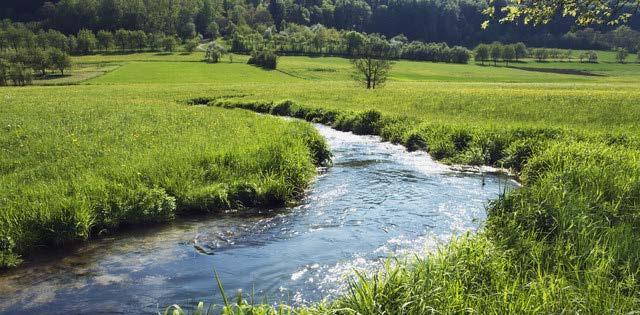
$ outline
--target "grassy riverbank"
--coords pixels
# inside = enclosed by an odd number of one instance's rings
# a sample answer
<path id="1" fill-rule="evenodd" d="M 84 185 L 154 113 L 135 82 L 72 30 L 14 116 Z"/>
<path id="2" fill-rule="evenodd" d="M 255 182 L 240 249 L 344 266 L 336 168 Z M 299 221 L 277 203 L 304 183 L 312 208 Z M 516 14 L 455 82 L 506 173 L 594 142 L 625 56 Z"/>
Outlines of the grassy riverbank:
<path id="1" fill-rule="evenodd" d="M 326 158 L 325 143 L 311 126 L 248 113 L 206 109 L 150 97 L 154 92 L 127 94 L 114 89 L 90 89 L 79 87 L 57 87 L 50 88 L 3 89 L 0 112 L 2 158 L 0 162 L 0 267 L 13 266 L 19 262 L 17 256 L 52 246 L 66 245 L 115 230 L 119 225 L 170 221 L 177 215 L 189 212 L 212 212 L 230 208 L 261 206 L 270 207 L 279 206 L 297 199 L 315 174 L 315 164 Z"/>
<path id="2" fill-rule="evenodd" d="M 640 202 L 640 105 L 640 64 L 611 64 L 606 53 L 599 64 L 526 62 L 516 67 L 580 70 L 575 74 L 473 65 L 452 65 L 398 61 L 385 88 L 369 92 L 350 82 L 348 61 L 338 58 L 282 57 L 278 71 L 265 71 L 240 63 L 203 64 L 195 62 L 199 56 L 159 55 L 92 56 L 80 57 L 75 62 L 91 64 L 103 59 L 118 66 L 107 74 L 75 86 L 14 88 L 0 89 L 0 127 L 7 129 L 2 135 L 1 190 L 0 204 L 7 214 L 0 217 L 21 249 L 78 240 L 125 222 L 164 220 L 183 211 L 232 206 L 249 192 L 260 205 L 291 200 L 313 175 L 313 148 L 321 147 L 316 134 L 307 125 L 290 123 L 240 110 L 228 110 L 215 107 L 240 107 L 266 113 L 298 117 L 363 134 L 375 134 L 413 149 L 428 150 L 434 157 L 448 163 L 485 164 L 511 168 L 518 172 L 525 186 L 490 205 L 487 226 L 480 235 L 459 240 L 417 262 L 401 263 L 374 277 L 355 282 L 352 291 L 326 306 L 295 310 L 301 313 L 397 313 L 400 308 L 404 314 L 447 313 L 625 313 L 640 308 L 638 281 L 638 213 Z M 188 106 L 189 100 L 196 100 L 211 107 Z"/>
<path id="3" fill-rule="evenodd" d="M 525 184 L 524 188 L 511 192 L 490 206 L 486 230 L 479 235 L 454 241 L 439 252 L 417 261 L 399 263 L 370 278 L 361 278 L 345 296 L 327 307 L 313 312 L 373 314 L 392 313 L 422 314 L 434 312 L 461 313 L 471 310 L 482 313 L 559 313 L 563 312 L 610 313 L 629 313 L 639 308 L 637 274 L 640 261 L 637 230 L 640 199 L 640 154 L 637 136 L 566 130 L 554 128 L 502 128 L 452 127 L 442 124 L 416 125 L 405 120 L 386 117 L 374 110 L 356 113 L 303 107 L 288 101 L 277 103 L 240 103 L 212 101 L 211 105 L 244 108 L 260 112 L 297 117 L 330 125 L 338 129 L 363 134 L 377 134 L 390 141 L 403 143 L 407 148 L 428 150 L 435 158 L 448 162 L 508 167 L 518 172 Z"/>

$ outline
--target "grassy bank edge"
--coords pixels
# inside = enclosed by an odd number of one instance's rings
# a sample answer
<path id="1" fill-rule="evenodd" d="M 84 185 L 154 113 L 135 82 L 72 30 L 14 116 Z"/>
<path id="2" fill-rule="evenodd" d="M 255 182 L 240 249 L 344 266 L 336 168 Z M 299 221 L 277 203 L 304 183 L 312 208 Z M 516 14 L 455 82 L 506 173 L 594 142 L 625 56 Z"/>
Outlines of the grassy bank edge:
<path id="1" fill-rule="evenodd" d="M 210 187 L 187 192 L 184 196 L 161 184 L 141 181 L 134 187 L 128 187 L 108 193 L 104 196 L 105 200 L 99 199 L 92 202 L 84 199 L 63 209 L 67 216 L 58 218 L 56 222 L 45 222 L 49 227 L 43 228 L 47 233 L 39 233 L 40 226 L 31 230 L 37 237 L 32 236 L 26 240 L 19 238 L 7 225 L 0 230 L 0 272 L 8 271 L 21 265 L 25 257 L 44 252 L 49 248 L 74 247 L 88 240 L 117 232 L 123 228 L 141 227 L 171 222 L 178 216 L 213 214 L 228 210 L 240 210 L 250 208 L 263 208 L 274 209 L 295 204 L 303 197 L 318 167 L 327 165 L 331 160 L 331 153 L 325 140 L 312 126 L 297 122 L 281 122 L 293 125 L 292 130 L 297 128 L 296 134 L 290 136 L 300 142 L 307 152 L 296 155 L 297 162 L 289 160 L 287 155 L 295 152 L 271 150 L 272 164 L 255 172 L 274 172 L 284 177 L 282 185 L 267 181 L 262 183 L 244 182 L 240 180 L 222 183 L 213 181 Z M 233 155 L 211 157 L 211 163 L 235 163 Z M 82 224 L 72 222 L 78 219 L 74 211 L 75 207 L 88 213 Z M 56 227 L 63 229 L 67 227 L 69 220 L 74 227 L 71 231 L 84 230 L 85 233 L 57 232 Z M 122 210 L 119 216 L 113 218 L 109 214 L 119 213 L 112 207 Z M 263 150 L 269 150 L 270 143 L 265 143 Z M 116 179 L 111 179 L 111 183 L 118 186 Z M 87 200 L 94 196 L 84 196 Z"/>
<path id="2" fill-rule="evenodd" d="M 233 100 L 200 98 L 191 100 L 193 104 L 245 109 L 274 115 L 294 117 L 328 125 L 338 130 L 381 136 L 384 140 L 404 145 L 408 150 L 426 150 L 436 159 L 450 164 L 487 165 L 511 169 L 525 184 L 523 189 L 510 193 L 491 203 L 488 209 L 489 217 L 486 229 L 475 236 L 465 236 L 422 258 L 390 264 L 379 273 L 371 276 L 359 275 L 345 295 L 335 301 L 299 308 L 283 306 L 252 305 L 239 296 L 235 304 L 227 302 L 219 312 L 223 314 L 372 314 L 393 313 L 414 314 L 437 313 L 581 313 L 626 313 L 636 311 L 640 305 L 638 281 L 639 246 L 635 245 L 638 207 L 640 196 L 638 138 L 622 134 L 588 133 L 556 128 L 535 128 L 487 129 L 427 123 L 404 117 L 386 117 L 374 110 L 359 112 L 327 110 L 299 105 L 291 101 L 273 102 L 237 102 Z M 167 309 L 167 314 L 185 314 L 174 306 Z M 200 303 L 194 314 L 208 313 Z"/>

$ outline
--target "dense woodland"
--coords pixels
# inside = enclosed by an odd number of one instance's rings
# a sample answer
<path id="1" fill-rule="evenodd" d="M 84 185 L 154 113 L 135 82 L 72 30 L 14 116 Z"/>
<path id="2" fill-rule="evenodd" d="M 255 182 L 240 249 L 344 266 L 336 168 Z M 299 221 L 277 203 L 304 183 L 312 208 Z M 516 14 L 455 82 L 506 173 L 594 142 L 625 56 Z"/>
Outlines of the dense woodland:
<path id="1" fill-rule="evenodd" d="M 533 27 L 520 24 L 502 24 L 495 21 L 485 30 L 479 26 L 488 18 L 481 12 L 488 4 L 484 0 L 424 0 L 418 1 L 396 0 L 145 0 L 78 0 L 42 1 L 5 0 L 4 8 L 0 8 L 0 17 L 26 22 L 37 22 L 39 28 L 58 30 L 66 34 L 77 34 L 81 29 L 115 31 L 119 29 L 142 30 L 148 33 L 161 32 L 168 35 L 176 35 L 183 39 L 194 38 L 198 33 L 207 38 L 221 36 L 230 37 L 236 34 L 243 36 L 273 34 L 286 30 L 291 23 L 307 26 L 320 24 L 328 28 L 380 34 L 390 38 L 403 34 L 409 41 L 418 40 L 425 42 L 445 42 L 452 46 L 459 45 L 471 47 L 483 42 L 524 42 L 528 45 L 576 49 L 607 49 L 623 47 L 634 52 L 639 42 L 640 18 L 632 18 L 626 26 L 614 32 L 615 27 L 594 26 L 590 28 L 577 28 L 572 18 L 558 18 L 548 25 Z M 505 2 L 497 2 L 495 6 L 503 6 Z"/>

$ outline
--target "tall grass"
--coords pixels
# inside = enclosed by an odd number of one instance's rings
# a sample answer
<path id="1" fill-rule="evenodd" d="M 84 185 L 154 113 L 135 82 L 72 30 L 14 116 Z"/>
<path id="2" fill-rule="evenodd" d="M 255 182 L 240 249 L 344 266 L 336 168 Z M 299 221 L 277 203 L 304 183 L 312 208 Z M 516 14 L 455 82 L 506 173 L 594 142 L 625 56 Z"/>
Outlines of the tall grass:
<path id="1" fill-rule="evenodd" d="M 387 117 L 373 110 L 362 112 L 338 111 L 304 107 L 291 102 L 239 102 L 214 100 L 210 104 L 230 108 L 238 107 L 271 114 L 293 116 L 331 125 L 336 128 L 360 133 L 381 135 L 388 140 L 401 143 L 411 149 L 428 151 L 436 158 L 446 162 L 509 167 L 519 175 L 526 187 L 508 193 L 491 204 L 486 228 L 479 235 L 460 238 L 425 257 L 387 265 L 385 269 L 374 275 L 358 275 L 359 280 L 352 283 L 348 292 L 324 310 L 301 308 L 300 311 L 341 314 L 370 314 L 491 313 L 495 314 L 604 313 L 635 313 L 640 307 L 639 267 L 640 263 L 640 237 L 637 228 L 640 224 L 640 150 L 635 136 L 550 128 L 508 128 L 498 129 L 430 123 Z"/>
<path id="2" fill-rule="evenodd" d="M 169 102 L 146 104 L 121 103 L 122 98 L 100 99 L 98 95 L 85 95 L 93 100 L 87 103 L 81 98 L 65 98 L 64 94 L 49 98 L 33 93 L 0 105 L 1 146 L 0 180 L 0 267 L 16 266 L 20 260 L 18 256 L 43 248 L 73 244 L 93 236 L 111 232 L 123 225 L 171 221 L 177 215 L 193 212 L 213 212 L 232 208 L 281 206 L 298 199 L 314 175 L 316 165 L 323 163 L 330 156 L 321 136 L 310 125 L 240 112 L 231 113 L 217 109 L 190 107 Z"/>

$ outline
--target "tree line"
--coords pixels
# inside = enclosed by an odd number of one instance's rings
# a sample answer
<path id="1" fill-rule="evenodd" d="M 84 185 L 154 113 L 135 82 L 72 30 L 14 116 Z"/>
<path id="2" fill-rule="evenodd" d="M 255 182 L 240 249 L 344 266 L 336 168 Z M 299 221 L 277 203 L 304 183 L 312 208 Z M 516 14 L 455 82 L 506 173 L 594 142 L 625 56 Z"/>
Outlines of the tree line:
<path id="1" fill-rule="evenodd" d="M 318 24 L 311 27 L 290 23 L 279 32 L 274 28 L 270 28 L 261 33 L 253 30 L 247 30 L 243 33 L 234 34 L 230 40 L 231 51 L 239 53 L 250 53 L 254 51 L 269 50 L 281 55 L 321 55 L 340 56 L 349 58 L 362 49 L 371 35 L 366 33 L 328 28 Z M 471 51 L 461 46 L 450 47 L 445 43 L 427 43 L 419 41 L 409 41 L 405 35 L 399 35 L 389 39 L 379 33 L 378 40 L 384 41 L 389 47 L 389 59 L 405 59 L 409 60 L 454 63 L 468 63 L 472 55 Z"/>
<path id="2" fill-rule="evenodd" d="M 494 42 L 490 44 L 480 44 L 474 50 L 474 57 L 475 61 L 484 64 L 491 61 L 495 66 L 499 62 L 504 62 L 508 67 L 509 63 L 518 62 L 525 58 L 531 58 L 538 62 L 546 62 L 552 59 L 558 61 L 572 60 L 574 56 L 573 50 L 565 50 L 554 48 L 528 48 L 525 44 L 521 42 L 514 44 L 505 44 L 498 42 Z M 598 53 L 592 50 L 581 52 L 578 56 L 580 62 L 598 63 Z M 624 58 L 617 58 L 620 63 L 624 62 L 629 54 L 627 50 L 620 47 L 617 51 L 619 56 L 624 55 Z M 640 53 L 638 53 L 638 58 L 640 62 Z"/>
<path id="3" fill-rule="evenodd" d="M 71 61 L 67 42 L 68 38 L 60 32 L 54 31 L 41 31 L 36 34 L 24 27 L 16 26 L 12 23 L 5 22 L 0 25 L 0 86 L 7 85 L 11 83 L 15 85 L 20 86 L 31 84 L 35 76 L 44 78 L 48 76 L 48 71 L 59 71 L 62 76 L 65 70 L 71 68 Z"/>
<path id="4" fill-rule="evenodd" d="M 380 34 L 390 38 L 403 34 L 411 41 L 417 40 L 425 42 L 445 42 L 451 45 L 474 46 L 481 42 L 524 42 L 532 46 L 550 46 L 575 49 L 609 49 L 620 46 L 635 52 L 636 45 L 623 46 L 620 41 L 639 41 L 640 18 L 634 17 L 627 22 L 629 26 L 614 33 L 615 26 L 599 26 L 595 29 L 575 30 L 575 19 L 568 17 L 554 19 L 547 25 L 532 26 L 500 23 L 493 21 L 487 29 L 480 27 L 487 17 L 484 13 L 490 7 L 485 0 L 422 0 L 418 1 L 396 0 L 167 0 L 81 0 L 31 1 L 30 10 L 24 9 L 23 0 L 4 0 L 9 2 L 0 12 L 6 17 L 37 22 L 41 28 L 58 30 L 66 34 L 77 34 L 81 29 L 115 31 L 119 29 L 141 30 L 148 34 L 158 32 L 168 35 L 176 35 L 184 40 L 200 34 L 207 38 L 222 36 L 228 38 L 244 27 L 263 32 L 272 25 L 277 31 L 281 31 L 290 23 L 307 26 L 321 24 L 328 28 Z M 496 12 L 508 5 L 507 1 L 502 0 L 491 3 Z"/>

